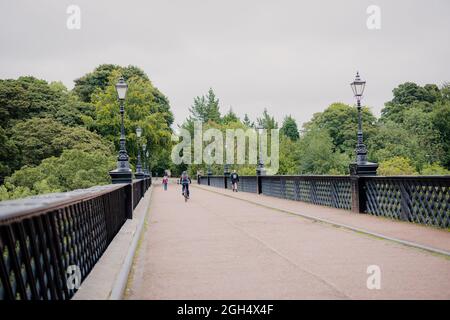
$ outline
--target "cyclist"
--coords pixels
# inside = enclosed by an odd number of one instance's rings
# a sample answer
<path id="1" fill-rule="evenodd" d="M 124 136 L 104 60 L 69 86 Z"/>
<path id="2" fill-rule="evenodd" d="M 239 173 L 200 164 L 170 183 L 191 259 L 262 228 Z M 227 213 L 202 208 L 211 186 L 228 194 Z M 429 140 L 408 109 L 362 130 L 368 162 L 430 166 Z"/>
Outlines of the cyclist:
<path id="1" fill-rule="evenodd" d="M 232 185 L 232 191 L 234 192 L 238 192 L 238 185 L 237 185 L 239 181 L 239 176 L 236 172 L 234 169 L 230 176 Z"/>
<path id="2" fill-rule="evenodd" d="M 184 192 L 186 188 L 187 197 L 188 199 L 190 194 L 189 189 L 189 185 L 191 182 L 191 180 L 186 171 L 183 171 L 183 172 L 180 178 L 179 182 L 182 186 L 182 195 L 184 195 Z"/>

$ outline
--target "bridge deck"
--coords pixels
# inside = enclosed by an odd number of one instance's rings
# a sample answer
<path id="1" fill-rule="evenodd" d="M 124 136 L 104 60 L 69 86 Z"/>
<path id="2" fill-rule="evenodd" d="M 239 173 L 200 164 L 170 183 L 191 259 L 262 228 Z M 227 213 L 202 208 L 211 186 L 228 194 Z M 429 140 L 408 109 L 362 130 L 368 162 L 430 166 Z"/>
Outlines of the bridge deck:
<path id="1" fill-rule="evenodd" d="M 198 188 L 192 188 L 192 198 L 185 204 L 178 185 L 170 185 L 168 191 L 163 191 L 159 185 L 155 187 L 150 208 L 150 217 L 135 261 L 126 296 L 131 299 L 342 299 L 427 298 L 450 299 L 450 260 L 446 257 L 371 236 L 307 219 Z M 381 290 L 369 290 L 365 284 L 369 276 L 366 272 L 369 265 L 378 265 L 381 270 Z"/>

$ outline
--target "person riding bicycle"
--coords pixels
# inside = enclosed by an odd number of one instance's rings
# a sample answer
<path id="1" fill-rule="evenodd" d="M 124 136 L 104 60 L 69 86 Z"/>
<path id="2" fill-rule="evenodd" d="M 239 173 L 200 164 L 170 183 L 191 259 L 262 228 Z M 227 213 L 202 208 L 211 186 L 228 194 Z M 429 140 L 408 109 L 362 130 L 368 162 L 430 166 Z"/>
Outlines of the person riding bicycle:
<path id="1" fill-rule="evenodd" d="M 234 192 L 238 192 L 238 188 L 237 184 L 239 181 L 239 176 L 236 172 L 234 169 L 230 176 L 232 185 L 232 191 Z"/>
<path id="2" fill-rule="evenodd" d="M 191 182 L 191 180 L 186 171 L 183 171 L 183 172 L 180 178 L 179 182 L 182 186 L 182 195 L 184 195 L 184 191 L 186 190 L 187 197 L 189 198 L 190 193 L 189 190 L 189 185 Z"/>

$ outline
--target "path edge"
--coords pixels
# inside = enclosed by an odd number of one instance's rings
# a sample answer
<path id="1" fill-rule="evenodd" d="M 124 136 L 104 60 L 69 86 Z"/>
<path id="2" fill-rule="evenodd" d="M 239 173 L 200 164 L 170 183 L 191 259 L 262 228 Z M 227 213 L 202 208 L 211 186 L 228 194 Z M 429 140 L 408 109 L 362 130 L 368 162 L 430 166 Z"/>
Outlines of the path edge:
<path id="1" fill-rule="evenodd" d="M 140 238 L 141 238 L 145 223 L 149 212 L 153 189 L 153 184 L 150 188 L 149 193 L 148 200 L 144 208 L 144 212 L 137 228 L 137 232 L 134 233 L 132 241 L 124 261 L 123 261 L 121 269 L 115 281 L 110 295 L 108 300 L 122 300 L 124 296 L 130 274 Z"/>

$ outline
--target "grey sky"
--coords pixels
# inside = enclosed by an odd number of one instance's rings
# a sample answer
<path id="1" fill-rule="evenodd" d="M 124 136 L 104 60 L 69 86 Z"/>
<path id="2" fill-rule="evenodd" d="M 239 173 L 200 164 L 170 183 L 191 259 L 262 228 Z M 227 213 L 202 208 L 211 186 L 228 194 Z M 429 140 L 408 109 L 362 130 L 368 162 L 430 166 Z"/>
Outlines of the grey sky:
<path id="1" fill-rule="evenodd" d="M 133 1 L 85 0 L 0 0 L 0 78 L 15 78 L 21 75 L 31 75 L 51 81 L 60 80 L 72 89 L 74 80 L 103 63 L 132 64 L 143 68 L 157 87 L 169 97 L 178 124 L 187 116 L 194 96 L 204 94 L 211 86 L 220 99 L 223 113 L 230 107 L 241 116 L 247 112 L 253 120 L 266 107 L 280 122 L 285 114 L 292 114 L 300 124 L 309 120 L 313 113 L 321 111 L 334 101 L 354 103 L 349 85 L 358 69 L 367 83 L 365 102 L 378 115 L 385 102 L 391 99 L 391 90 L 400 83 L 410 81 L 423 85 L 427 83 L 441 84 L 450 80 L 450 0 L 411 1 L 347 0 L 338 1 L 184 0 Z M 66 9 L 71 3 L 81 7 L 81 30 L 66 29 Z M 367 8 L 371 3 L 381 7 L 381 30 L 370 30 L 366 28 Z"/>

